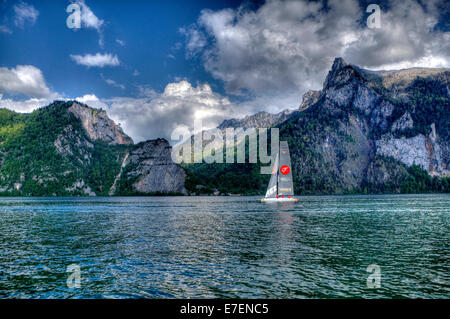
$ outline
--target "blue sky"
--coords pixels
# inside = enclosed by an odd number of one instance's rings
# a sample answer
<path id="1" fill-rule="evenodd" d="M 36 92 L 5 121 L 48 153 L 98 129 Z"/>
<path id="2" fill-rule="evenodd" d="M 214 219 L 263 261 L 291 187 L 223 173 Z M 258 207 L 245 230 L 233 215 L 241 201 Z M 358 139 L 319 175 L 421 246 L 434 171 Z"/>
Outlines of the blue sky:
<path id="1" fill-rule="evenodd" d="M 320 1 L 182 1 L 58 0 L 22 1 L 0 0 L 0 105 L 23 113 L 48 104 L 55 99 L 77 99 L 92 106 L 105 108 L 110 116 L 122 125 L 135 141 L 159 137 L 169 138 L 172 131 L 178 127 L 192 128 L 194 120 L 202 120 L 205 128 L 214 127 L 226 118 L 243 116 L 261 111 L 277 112 L 298 107 L 305 92 L 320 89 L 334 58 L 340 56 L 350 63 L 374 70 L 414 67 L 450 67 L 449 1 L 442 0 L 368 1 L 364 0 Z M 81 28 L 76 30 L 67 28 L 67 8 L 73 2 L 81 7 Z M 370 3 L 378 4 L 380 9 L 380 24 L 378 28 L 369 28 L 366 21 L 370 14 L 365 10 Z"/>
<path id="2" fill-rule="evenodd" d="M 1 66 L 34 65 L 42 71 L 47 81 L 54 91 L 61 92 L 68 96 L 79 96 L 91 91 L 94 86 L 96 95 L 103 97 L 110 97 L 118 95 L 138 95 L 138 85 L 150 86 L 156 90 L 163 90 L 166 84 L 179 77 L 201 81 L 214 81 L 195 61 L 186 60 L 182 46 L 185 40 L 180 28 L 193 24 L 203 9 L 218 10 L 239 5 L 236 1 L 200 1 L 196 2 L 184 1 L 87 1 L 86 3 L 98 18 L 104 21 L 102 29 L 104 44 L 100 47 L 98 32 L 93 28 L 69 29 L 66 25 L 68 1 L 41 0 L 26 2 L 38 10 L 39 15 L 35 23 L 25 22 L 23 28 L 14 26 L 14 6 L 17 2 L 3 1 L 1 12 L 3 19 L 0 23 L 13 30 L 13 34 L 0 34 L 0 45 L 3 49 L 0 53 Z M 96 54 L 97 52 L 117 55 L 120 62 L 120 67 L 89 68 L 78 65 L 71 60 L 70 54 Z M 104 79 L 110 79 L 124 85 L 124 89 L 107 84 Z M 132 76 L 136 69 L 139 75 Z"/>

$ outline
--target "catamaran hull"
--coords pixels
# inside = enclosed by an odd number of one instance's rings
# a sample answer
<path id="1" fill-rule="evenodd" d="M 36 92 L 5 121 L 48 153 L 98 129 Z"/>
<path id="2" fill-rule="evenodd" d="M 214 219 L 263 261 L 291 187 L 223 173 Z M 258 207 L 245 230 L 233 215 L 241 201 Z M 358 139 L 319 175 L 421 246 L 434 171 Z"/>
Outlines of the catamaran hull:
<path id="1" fill-rule="evenodd" d="M 297 202 L 300 200 L 297 198 L 288 198 L 284 197 L 286 198 L 263 198 L 262 197 L 261 202 L 275 203 L 280 202 Z"/>

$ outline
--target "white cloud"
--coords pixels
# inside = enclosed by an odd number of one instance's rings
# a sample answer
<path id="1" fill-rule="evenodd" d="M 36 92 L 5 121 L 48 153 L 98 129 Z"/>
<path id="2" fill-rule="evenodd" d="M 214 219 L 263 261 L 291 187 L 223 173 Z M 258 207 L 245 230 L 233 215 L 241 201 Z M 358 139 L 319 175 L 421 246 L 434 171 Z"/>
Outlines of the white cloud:
<path id="1" fill-rule="evenodd" d="M 125 89 L 125 86 L 122 84 L 118 83 L 115 81 L 111 79 L 105 78 L 104 80 L 107 84 L 117 88 Z"/>
<path id="2" fill-rule="evenodd" d="M 84 0 L 78 0 L 73 2 L 77 4 L 81 7 L 81 22 L 83 27 L 95 29 L 97 32 L 99 36 L 99 44 L 102 48 L 103 46 L 103 30 L 102 28 L 104 24 L 104 20 L 98 18 L 93 12 L 86 4 Z"/>
<path id="3" fill-rule="evenodd" d="M 186 57 L 199 57 L 205 68 L 215 78 L 223 81 L 228 93 L 253 98 L 284 101 L 279 110 L 298 106 L 301 100 L 301 95 L 310 89 L 320 89 L 331 64 L 335 57 L 342 56 L 347 62 L 370 68 L 387 69 L 402 66 L 422 66 L 426 67 L 441 66 L 450 67 L 450 33 L 434 29 L 439 16 L 438 7 L 444 4 L 443 0 L 426 3 L 426 9 L 414 0 L 398 1 L 390 1 L 387 12 L 381 13 L 381 29 L 369 29 L 360 23 L 368 16 L 357 0 L 328 1 L 327 6 L 322 2 L 269 0 L 254 11 L 242 6 L 237 9 L 226 9 L 217 11 L 203 10 L 200 15 L 196 24 L 187 28 L 183 28 L 179 31 L 186 35 Z M 257 110 L 269 107 L 267 102 Z"/>
<path id="4" fill-rule="evenodd" d="M 99 108 L 106 109 L 107 105 L 103 102 L 94 94 L 86 94 L 80 97 L 72 98 L 63 97 L 55 93 L 49 97 L 45 98 L 32 98 L 24 100 L 15 100 L 7 98 L 8 99 L 2 98 L 2 94 L 0 94 L 0 108 L 7 108 L 14 111 L 24 113 L 28 113 L 40 107 L 46 106 L 50 104 L 56 100 L 77 100 L 77 101 L 88 105 L 95 108 Z"/>
<path id="5" fill-rule="evenodd" d="M 82 96 L 76 98 L 73 100 L 77 100 L 77 101 L 88 105 L 95 108 L 99 108 L 106 109 L 107 105 L 103 102 L 94 94 L 86 94 Z"/>
<path id="6" fill-rule="evenodd" d="M 371 70 L 397 70 L 410 68 L 417 67 L 443 68 L 449 67 L 449 62 L 447 58 L 436 56 L 431 55 L 421 58 L 417 59 L 413 61 L 404 61 L 396 63 L 385 64 L 380 67 L 370 67 Z"/>
<path id="7" fill-rule="evenodd" d="M 27 21 L 28 22 L 32 25 L 34 25 L 39 15 L 39 11 L 35 9 L 33 5 L 28 4 L 24 2 L 20 2 L 19 4 L 13 6 L 13 9 L 15 13 L 14 20 L 14 24 L 22 29 Z"/>
<path id="8" fill-rule="evenodd" d="M 169 139 L 174 129 L 179 126 L 192 128 L 195 119 L 201 119 L 205 128 L 210 128 L 215 127 L 225 119 L 235 114 L 234 110 L 235 106 L 226 98 L 217 93 L 213 92 L 211 88 L 208 84 L 199 84 L 195 87 L 188 82 L 184 80 L 182 81 L 168 84 L 163 92 L 159 93 L 155 91 L 150 92 L 150 97 L 136 98 L 118 97 L 102 101 L 108 105 L 108 115 L 117 122 L 120 122 L 125 132 L 131 136 L 135 141 L 140 141 L 153 138 L 162 137 Z"/>
<path id="9" fill-rule="evenodd" d="M 33 98 L 22 100 L 4 99 L 0 93 L 0 108 L 6 108 L 18 112 L 23 113 L 27 113 L 31 112 L 37 108 L 46 106 L 50 104 L 56 100 L 77 100 L 77 101 L 88 105 L 95 108 L 99 108 L 106 109 L 107 105 L 103 102 L 94 94 L 87 94 L 80 97 L 74 98 L 68 98 L 62 97 L 56 93 L 51 96 L 47 98 Z"/>
<path id="10" fill-rule="evenodd" d="M 121 46 L 125 46 L 125 41 L 118 39 L 116 39 L 116 43 L 120 45 Z"/>
<path id="11" fill-rule="evenodd" d="M 381 29 L 369 29 L 365 28 L 359 31 L 355 40 L 345 49 L 345 57 L 351 62 L 364 67 L 375 69 L 393 69 L 405 67 L 421 67 L 450 66 L 450 32 L 442 32 L 434 29 L 440 14 L 438 7 L 444 3 L 440 1 L 430 1 L 423 5 L 414 0 L 392 1 L 389 11 L 381 12 Z"/>
<path id="12" fill-rule="evenodd" d="M 150 86 L 146 85 L 139 85 L 138 88 L 138 93 L 140 97 L 153 98 L 158 97 L 160 93 L 159 93 Z"/>
<path id="13" fill-rule="evenodd" d="M 12 32 L 8 27 L 4 25 L 0 25 L 0 33 L 12 34 Z"/>
<path id="14" fill-rule="evenodd" d="M 70 55 L 71 59 L 77 63 L 77 64 L 84 65 L 88 67 L 95 67 L 116 66 L 120 64 L 119 60 L 117 56 L 118 55 L 96 53 L 98 54 L 93 55 L 91 54 L 87 54 L 83 56 L 81 55 Z"/>
<path id="15" fill-rule="evenodd" d="M 138 87 L 139 97 L 118 97 L 103 99 L 99 98 L 93 94 L 88 94 L 75 99 L 90 106 L 106 109 L 108 114 L 116 123 L 120 123 L 125 132 L 132 137 L 135 142 L 162 137 L 169 140 L 174 129 L 178 127 L 188 128 L 193 132 L 194 120 L 202 120 L 203 128 L 208 129 L 216 127 L 224 120 L 253 114 L 255 110 L 260 110 L 262 105 L 270 104 L 267 110 L 276 112 L 286 101 L 275 98 L 260 98 L 245 102 L 233 103 L 226 97 L 212 90 L 208 83 L 193 85 L 183 78 L 177 82 L 168 83 L 163 92 L 158 92 L 151 87 L 143 85 Z"/>
<path id="16" fill-rule="evenodd" d="M 76 1 L 81 7 L 81 21 L 86 27 L 91 28 L 98 30 L 102 27 L 104 21 L 98 18 L 87 5 L 86 5 L 84 0 L 80 0 L 82 1 Z"/>
<path id="17" fill-rule="evenodd" d="M 239 115 L 246 115 L 250 113 L 246 105 L 236 105 L 232 103 L 225 97 L 213 91 L 207 83 L 194 86 L 186 80 L 167 84 L 163 92 L 156 91 L 149 86 L 142 86 L 138 87 L 140 97 L 136 98 L 128 97 L 117 97 L 106 99 L 102 99 L 91 93 L 75 98 L 63 97 L 56 93 L 51 92 L 46 85 L 41 71 L 33 66 L 18 66 L 12 69 L 0 68 L 0 107 L 8 108 L 20 112 L 30 112 L 35 109 L 49 104 L 56 100 L 77 100 L 92 107 L 106 109 L 109 116 L 117 122 L 121 122 L 125 132 L 137 141 L 160 137 L 170 138 L 173 130 L 178 127 L 187 127 L 192 129 L 196 119 L 201 119 L 205 129 L 216 127 L 225 119 Z M 18 93 L 30 96 L 30 98 L 23 100 L 15 100 L 3 97 L 3 93 L 10 94 Z M 106 82 L 112 85 L 121 85 L 112 80 L 105 78 Z"/>
<path id="18" fill-rule="evenodd" d="M 93 94 L 88 94 L 75 99 L 90 106 L 106 109 L 108 114 L 116 123 L 120 123 L 125 132 L 132 137 L 135 142 L 162 137 L 169 140 L 173 130 L 178 127 L 185 127 L 193 129 L 194 120 L 201 119 L 205 129 L 216 127 L 225 119 L 235 115 L 236 106 L 225 97 L 212 91 L 211 87 L 207 84 L 199 84 L 195 86 L 185 80 L 167 84 L 163 92 L 158 92 L 148 86 L 139 86 L 140 97 L 136 98 L 128 97 L 116 97 L 102 100 Z"/>
<path id="19" fill-rule="evenodd" d="M 9 69 L 7 68 L 0 68 L 0 92 L 12 94 L 21 94 L 33 97 L 37 97 L 39 98 L 52 96 L 52 94 L 49 88 L 48 88 L 41 70 L 31 65 L 19 65 L 14 68 Z"/>
<path id="20" fill-rule="evenodd" d="M 20 112 L 30 112 L 35 109 L 49 104 L 54 100 L 61 99 L 60 95 L 50 90 L 47 85 L 41 70 L 31 65 L 18 65 L 14 68 L 0 68 L 0 108 L 6 108 Z M 10 97 L 5 97 L 3 94 L 25 96 L 26 98 L 13 99 Z"/>
<path id="21" fill-rule="evenodd" d="M 80 97 L 76 98 L 76 100 L 82 103 L 95 102 L 99 101 L 99 100 L 95 94 L 86 94 Z"/>
<path id="22" fill-rule="evenodd" d="M 194 28 L 187 29 L 183 28 L 180 28 L 180 33 L 184 34 L 184 35 L 189 37 L 189 40 L 186 45 L 186 53 L 187 57 L 190 57 L 200 52 L 200 50 L 206 46 L 207 44 L 206 36 L 201 32 L 198 30 Z"/>
<path id="23" fill-rule="evenodd" d="M 25 100 L 14 100 L 9 98 L 5 99 L 0 95 L 0 108 L 6 108 L 17 112 L 24 113 L 28 113 L 40 107 L 45 106 L 53 102 L 53 100 L 58 99 L 55 94 L 55 98 L 32 98 Z"/>

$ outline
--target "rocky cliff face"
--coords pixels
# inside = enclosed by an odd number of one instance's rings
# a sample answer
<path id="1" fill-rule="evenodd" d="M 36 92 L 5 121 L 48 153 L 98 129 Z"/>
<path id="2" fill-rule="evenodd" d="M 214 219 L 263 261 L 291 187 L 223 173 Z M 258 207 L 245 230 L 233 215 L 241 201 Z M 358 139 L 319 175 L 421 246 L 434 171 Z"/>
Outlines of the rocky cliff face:
<path id="1" fill-rule="evenodd" d="M 177 165 L 173 163 L 171 156 L 171 147 L 166 139 L 157 139 L 143 142 L 140 143 L 130 150 L 124 163 L 124 172 L 121 178 L 122 182 L 122 187 L 125 185 L 131 185 L 133 191 L 145 194 L 152 193 L 166 193 L 187 194 L 184 184 L 186 175 L 183 169 Z"/>
<path id="2" fill-rule="evenodd" d="M 429 135 L 419 134 L 412 137 L 408 137 L 402 136 L 397 138 L 390 133 L 383 135 L 380 139 L 376 140 L 376 151 L 378 155 L 390 156 L 409 166 L 414 165 L 420 166 L 433 176 L 448 176 L 450 173 L 449 168 L 448 147 L 448 142 L 438 139 L 435 129 L 432 130 Z M 430 126 L 434 128 L 434 123 Z"/>
<path id="3" fill-rule="evenodd" d="M 442 76 L 442 79 L 433 84 L 448 87 L 450 70 L 442 69 L 418 69 L 384 72 L 371 72 L 372 76 L 377 75 L 382 84 L 382 90 L 377 92 L 375 85 L 369 78 L 365 77 L 370 71 L 361 70 L 348 65 L 341 59 L 336 60 L 325 83 L 324 94 L 326 99 L 339 106 L 346 105 L 354 105 L 362 114 L 361 119 L 365 121 L 371 128 L 375 154 L 391 157 L 409 166 L 414 164 L 420 166 L 432 175 L 445 176 L 449 174 L 449 158 L 445 151 L 448 147 L 449 143 L 448 139 L 440 137 L 436 129 L 436 122 L 426 123 L 426 133 L 421 133 L 419 129 L 414 130 L 415 124 L 410 111 L 404 109 L 404 102 L 411 103 L 411 98 L 408 94 L 408 89 L 419 77 Z M 418 117 L 422 115 L 416 109 L 416 105 L 410 105 L 411 112 Z M 444 132 L 447 128 L 442 124 L 438 131 Z M 444 106 L 448 112 L 448 100 L 446 100 Z M 400 96 L 400 100 L 392 99 Z M 392 92 L 393 87 L 397 88 Z"/>
<path id="4" fill-rule="evenodd" d="M 320 97 L 321 92 L 319 91 L 310 90 L 303 95 L 302 102 L 300 105 L 299 110 L 301 111 L 305 110 L 317 102 Z"/>
<path id="5" fill-rule="evenodd" d="M 122 144 L 129 145 L 134 143 L 131 138 L 123 132 L 123 130 L 108 117 L 106 111 L 91 108 L 85 105 L 74 102 L 68 109 L 68 111 L 75 115 L 79 119 L 88 135 L 93 140 L 101 140 L 109 144 Z"/>

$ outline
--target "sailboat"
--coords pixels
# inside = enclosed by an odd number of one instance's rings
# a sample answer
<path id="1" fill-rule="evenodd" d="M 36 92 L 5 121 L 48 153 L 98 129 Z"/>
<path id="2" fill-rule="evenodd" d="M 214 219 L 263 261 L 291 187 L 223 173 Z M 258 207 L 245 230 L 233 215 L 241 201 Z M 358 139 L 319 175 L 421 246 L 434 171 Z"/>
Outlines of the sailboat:
<path id="1" fill-rule="evenodd" d="M 293 198 L 293 181 L 291 167 L 291 163 L 289 149 L 287 141 L 280 141 L 278 154 L 276 156 L 274 165 L 272 171 L 272 175 L 268 185 L 267 191 L 265 197 L 260 200 L 263 202 L 298 202 L 298 198 Z"/>

